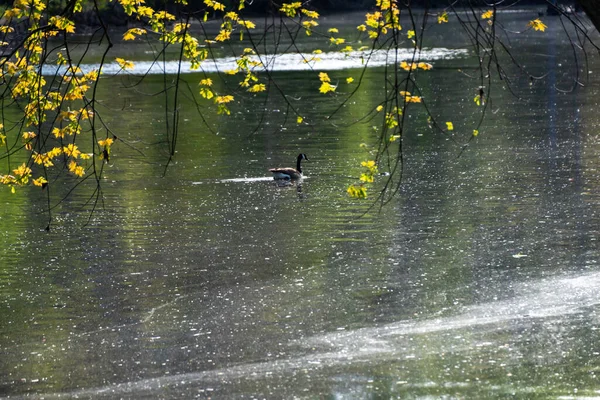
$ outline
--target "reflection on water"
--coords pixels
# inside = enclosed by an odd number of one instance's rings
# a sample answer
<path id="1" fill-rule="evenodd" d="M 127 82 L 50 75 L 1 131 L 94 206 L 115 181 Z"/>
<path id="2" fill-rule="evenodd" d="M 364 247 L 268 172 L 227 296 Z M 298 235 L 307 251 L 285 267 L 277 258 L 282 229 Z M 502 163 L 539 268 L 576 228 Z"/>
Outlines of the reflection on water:
<path id="1" fill-rule="evenodd" d="M 351 392 L 368 393 L 372 380 L 350 372 L 356 364 L 365 364 L 383 370 L 395 368 L 406 370 L 405 362 L 416 363 L 445 355 L 456 362 L 465 356 L 470 359 L 485 358 L 489 368 L 513 369 L 515 363 L 510 354 L 518 346 L 535 339 L 535 332 L 528 332 L 531 326 L 567 323 L 571 315 L 590 317 L 588 309 L 600 303 L 597 289 L 600 284 L 600 273 L 593 273 L 579 276 L 528 282 L 522 293 L 509 301 L 500 301 L 469 307 L 461 314 L 452 317 L 409 321 L 347 331 L 343 329 L 337 332 L 305 338 L 286 344 L 304 349 L 305 354 L 263 362 L 237 365 L 225 368 L 173 375 L 75 391 L 69 394 L 79 398 L 117 397 L 125 395 L 143 396 L 166 388 L 174 393 L 189 394 L 194 386 L 201 385 L 200 391 L 219 392 L 226 383 L 230 392 L 243 392 L 247 380 L 269 384 L 287 385 L 309 396 L 320 393 L 309 388 L 303 388 L 304 381 L 314 374 L 321 374 L 323 370 L 338 370 L 340 391 L 347 390 L 351 386 Z M 417 389 L 454 390 L 458 393 L 467 393 L 475 389 L 476 382 L 463 381 L 425 382 L 398 377 L 395 390 L 400 393 Z M 142 323 L 147 323 L 159 313 L 169 313 L 172 308 L 178 307 L 177 302 L 187 302 L 191 300 L 179 298 L 152 311 Z M 500 341 L 492 333 L 519 330 L 519 335 Z M 498 387 L 491 390 L 502 396 L 515 391 L 512 387 Z M 544 358 L 566 349 L 549 349 Z M 556 332 L 555 340 L 567 340 L 564 333 Z M 535 388 L 521 387 L 520 392 L 524 394 Z M 45 394 L 44 398 L 55 398 L 60 394 Z M 439 335 L 442 340 L 430 340 Z"/>
<path id="2" fill-rule="evenodd" d="M 580 322 L 597 317 L 590 310 L 600 303 L 597 289 L 600 283 L 600 274 L 592 273 L 578 276 L 532 281 L 521 287 L 522 293 L 507 301 L 497 301 L 466 308 L 462 313 L 451 317 L 409 320 L 372 327 L 349 330 L 339 328 L 336 332 L 301 338 L 269 350 L 274 356 L 275 360 L 237 364 L 224 368 L 202 370 L 73 391 L 67 395 L 79 398 L 118 398 L 122 396 L 144 397 L 151 393 L 168 390 L 174 398 L 205 392 L 241 394 L 250 388 L 276 386 L 280 394 L 303 393 L 307 396 L 318 395 L 321 387 L 305 386 L 315 377 L 323 374 L 335 384 L 332 393 L 369 393 L 375 389 L 373 379 L 353 371 L 358 367 L 375 375 L 389 374 L 388 390 L 398 394 L 415 392 L 436 393 L 451 390 L 456 394 L 481 393 L 504 395 L 517 392 L 524 395 L 532 391 L 542 394 L 553 390 L 546 374 L 538 383 L 539 387 L 518 387 L 501 383 L 482 390 L 483 376 L 475 376 L 473 380 L 464 376 L 464 368 L 472 368 L 479 363 L 478 370 L 486 370 L 485 374 L 499 374 L 509 377 L 520 372 L 519 360 L 526 357 L 523 346 L 531 346 L 534 341 L 551 340 L 555 347 L 535 350 L 546 361 L 565 358 L 573 345 L 573 330 L 568 327 L 574 320 Z M 143 320 L 135 324 L 117 326 L 73 336 L 71 340 L 84 340 L 121 330 L 131 333 L 136 325 L 149 324 L 181 309 L 195 304 L 194 296 L 184 295 L 151 310 Z M 425 381 L 415 372 L 424 367 L 431 376 Z M 213 334 L 192 329 L 188 336 L 199 337 Z M 159 335 L 146 339 L 157 345 L 163 340 Z M 43 398 L 62 397 L 59 393 L 44 393 Z M 592 340 L 598 339 L 597 329 L 591 329 Z M 440 370 L 430 367 L 431 363 L 438 366 Z M 458 365 L 463 370 L 454 372 Z"/>
<path id="3" fill-rule="evenodd" d="M 588 91 L 548 96 L 554 81 L 518 101 L 510 96 L 495 98 L 494 109 L 478 137 L 459 158 L 460 146 L 430 131 L 418 111 L 407 116 L 405 180 L 398 196 L 387 207 L 364 214 L 372 203 L 348 199 L 344 189 L 355 180 L 377 137 L 371 123 L 346 125 L 323 122 L 333 107 L 309 84 L 315 77 L 281 72 L 282 89 L 297 89 L 307 124 L 286 129 L 280 105 L 259 100 L 269 124 L 251 134 L 241 129 L 262 119 L 251 100 L 229 118 L 210 120 L 220 135 L 197 128 L 203 124 L 192 117 L 182 125 L 176 159 L 162 179 L 161 155 L 162 128 L 131 110 L 155 107 L 162 119 L 162 104 L 126 91 L 118 85 L 100 88 L 99 93 L 118 100 L 130 96 L 132 107 L 108 122 L 148 157 L 142 168 L 134 157 L 141 153 L 117 146 L 103 183 L 104 205 L 89 221 L 76 210 L 96 187 L 81 186 L 54 215 L 54 229 L 45 233 L 39 219 L 39 192 L 28 192 L 18 197 L 0 191 L 4 212 L 0 235 L 0 396 L 107 398 L 229 398 L 254 397 L 272 398 L 517 397 L 597 396 L 599 250 L 600 194 L 595 80 Z M 451 68 L 434 69 L 422 89 L 440 104 L 443 121 L 452 119 L 457 130 L 470 128 L 468 110 L 458 115 L 455 108 L 473 100 L 457 101 L 471 81 Z M 280 188 L 266 171 L 303 151 L 311 156 L 309 178 Z M 374 108 L 380 89 L 375 70 L 364 75 L 365 93 L 339 111 L 339 119 L 350 120 Z M 550 42 L 559 55 L 569 44 Z M 182 114 L 193 107 L 183 103 Z M 57 183 L 54 190 L 68 192 Z"/>
<path id="4" fill-rule="evenodd" d="M 236 178 L 224 179 L 219 182 L 225 183 L 230 182 L 248 183 L 266 181 L 273 181 L 273 177 L 252 177 L 250 178 Z M 191 184 L 201 184 L 201 182 L 194 182 Z"/>
<path id="5" fill-rule="evenodd" d="M 259 56 L 248 56 L 249 60 L 263 65 L 254 67 L 254 72 L 273 71 L 311 71 L 316 68 L 329 71 L 370 67 L 379 67 L 408 60 L 429 61 L 452 59 L 464 57 L 469 53 L 466 49 L 457 49 L 436 48 L 432 49 L 423 49 L 417 52 L 412 49 L 402 49 L 391 51 L 384 50 L 340 52 L 328 52 L 320 53 L 317 58 L 314 54 L 293 53 L 279 54 L 267 54 Z M 128 73 L 135 75 L 141 75 L 189 73 L 197 73 L 198 71 L 191 68 L 191 63 L 186 61 L 181 63 L 174 61 L 161 62 L 151 61 L 137 61 Z M 237 69 L 237 57 L 222 57 L 202 64 L 202 72 L 221 72 Z M 108 75 L 122 73 L 123 69 L 117 62 L 102 64 L 102 73 Z M 67 71 L 65 67 L 49 65 L 45 65 L 42 71 L 43 75 L 63 74 Z M 83 64 L 79 66 L 83 74 L 100 69 L 100 64 Z"/>

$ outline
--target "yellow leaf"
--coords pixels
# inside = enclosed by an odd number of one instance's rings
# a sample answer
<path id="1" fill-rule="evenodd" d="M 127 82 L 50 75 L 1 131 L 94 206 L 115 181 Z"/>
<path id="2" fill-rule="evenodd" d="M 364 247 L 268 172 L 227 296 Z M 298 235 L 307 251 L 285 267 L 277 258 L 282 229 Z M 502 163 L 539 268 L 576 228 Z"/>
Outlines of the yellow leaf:
<path id="1" fill-rule="evenodd" d="M 248 92 L 256 93 L 261 92 L 266 90 L 266 88 L 265 84 L 261 84 L 263 83 L 259 84 L 255 84 L 251 87 L 248 90 Z"/>
<path id="2" fill-rule="evenodd" d="M 123 36 L 123 40 L 127 41 L 129 40 L 133 40 L 137 37 L 135 36 L 138 35 L 146 34 L 146 30 L 145 29 L 137 28 L 133 28 L 126 31 Z"/>
<path id="3" fill-rule="evenodd" d="M 237 13 L 233 11 L 230 11 L 225 14 L 223 18 L 226 19 L 230 19 L 236 21 L 240 18 L 239 17 Z"/>
<path id="4" fill-rule="evenodd" d="M 55 27 L 60 30 L 63 30 L 68 33 L 74 33 L 75 31 L 75 26 L 74 22 L 65 17 L 61 16 L 52 16 L 48 21 L 50 25 L 56 26 Z"/>
<path id="5" fill-rule="evenodd" d="M 215 103 L 220 104 L 225 104 L 230 102 L 234 100 L 234 97 L 231 95 L 227 95 L 223 96 L 217 96 L 215 99 Z"/>
<path id="6" fill-rule="evenodd" d="M 431 70 L 433 68 L 432 64 L 423 62 L 419 62 L 417 65 L 418 68 L 425 70 Z"/>
<path id="7" fill-rule="evenodd" d="M 352 185 L 350 185 L 347 190 L 347 193 L 351 196 L 349 197 L 358 198 L 366 198 L 367 196 L 367 189 L 362 185 L 358 186 Z"/>
<path id="8" fill-rule="evenodd" d="M 319 14 L 315 11 L 304 9 L 299 10 L 304 14 L 310 18 L 314 18 L 315 19 L 319 18 Z"/>
<path id="9" fill-rule="evenodd" d="M 62 148 L 60 147 L 54 147 L 54 148 L 46 153 L 50 159 L 58 156 L 62 154 Z"/>
<path id="10" fill-rule="evenodd" d="M 211 0 L 204 0 L 204 4 L 205 4 L 209 7 L 214 9 L 216 11 L 225 11 L 225 5 L 219 2 Z"/>
<path id="11" fill-rule="evenodd" d="M 231 35 L 231 30 L 224 29 L 223 28 L 215 38 L 215 39 L 213 40 L 222 42 L 223 41 L 229 40 Z"/>
<path id="12" fill-rule="evenodd" d="M 399 66 L 400 66 L 400 68 L 406 71 L 415 70 L 417 69 L 418 65 L 417 63 L 407 63 L 406 61 L 402 61 Z"/>
<path id="13" fill-rule="evenodd" d="M 481 15 L 482 20 L 483 19 L 490 19 L 492 18 L 494 14 L 493 10 L 489 10 L 485 12 Z"/>
<path id="14" fill-rule="evenodd" d="M 114 140 L 111 138 L 107 138 L 103 140 L 99 140 L 98 143 L 101 147 L 109 147 L 113 144 Z"/>
<path id="15" fill-rule="evenodd" d="M 365 167 L 369 169 L 377 169 L 376 164 L 374 160 L 369 160 L 361 162 L 361 166 Z"/>
<path id="16" fill-rule="evenodd" d="M 453 124 L 452 122 L 446 122 L 447 129 L 448 131 L 452 131 L 454 129 Z"/>
<path id="17" fill-rule="evenodd" d="M 296 14 L 298 9 L 302 6 L 302 2 L 294 2 L 290 3 L 282 4 L 282 6 L 280 9 L 280 11 L 289 17 L 294 17 Z"/>
<path id="18" fill-rule="evenodd" d="M 385 122 L 387 127 L 391 129 L 397 126 L 398 126 L 398 121 L 397 116 L 393 113 L 386 113 Z"/>
<path id="19" fill-rule="evenodd" d="M 373 176 L 369 174 L 364 173 L 359 177 L 360 181 L 370 183 L 374 182 L 374 178 Z"/>
<path id="20" fill-rule="evenodd" d="M 321 82 L 329 82 L 331 81 L 327 73 L 323 72 L 320 72 L 319 74 L 319 78 Z"/>
<path id="21" fill-rule="evenodd" d="M 84 174 L 85 176 L 85 171 L 83 167 L 77 164 L 75 161 L 71 160 L 68 165 L 68 168 L 70 172 L 79 177 L 82 177 Z"/>
<path id="22" fill-rule="evenodd" d="M 140 16 L 143 17 L 151 18 L 155 12 L 153 8 L 145 6 L 138 6 L 136 11 L 138 15 L 138 19 Z M 143 33 L 147 33 L 145 31 L 145 29 Z M 135 29 L 139 29 L 139 28 L 133 28 Z M 144 30 L 142 29 L 140 29 L 140 30 Z"/>
<path id="23" fill-rule="evenodd" d="M 34 162 L 39 165 L 43 164 L 44 166 L 49 167 L 53 166 L 54 165 L 47 153 L 45 154 L 41 154 L 34 152 L 33 157 L 32 157 Z"/>
<path id="24" fill-rule="evenodd" d="M 445 10 L 442 14 L 437 17 L 437 21 L 439 23 L 437 24 L 448 23 L 448 15 L 446 11 Z"/>
<path id="25" fill-rule="evenodd" d="M 317 22 L 313 20 L 308 20 L 310 21 L 304 21 L 303 20 L 302 25 L 305 29 L 309 30 L 314 27 L 318 26 L 318 24 Z"/>
<path id="26" fill-rule="evenodd" d="M 46 178 L 42 176 L 35 179 L 33 179 L 32 183 L 36 186 L 40 187 L 49 182 L 45 179 Z"/>
<path id="27" fill-rule="evenodd" d="M 253 29 L 257 26 L 254 23 L 254 22 L 247 20 L 240 20 L 239 19 L 238 24 L 248 29 Z"/>
<path id="28" fill-rule="evenodd" d="M 116 58 L 115 60 L 123 70 L 132 69 L 134 68 L 134 63 L 121 58 Z"/>
<path id="29" fill-rule="evenodd" d="M 322 84 L 319 89 L 319 92 L 325 94 L 329 92 L 332 92 L 336 90 L 336 86 L 331 85 L 329 82 L 322 82 Z"/>
<path id="30" fill-rule="evenodd" d="M 32 171 L 25 163 L 22 163 L 17 169 L 13 169 L 13 173 L 18 177 L 21 178 L 27 177 L 31 175 Z"/>
<path id="31" fill-rule="evenodd" d="M 66 146 L 63 147 L 63 152 L 66 156 L 70 156 L 74 158 L 77 158 L 81 153 L 77 146 L 71 143 Z"/>
<path id="32" fill-rule="evenodd" d="M 327 32 L 332 33 L 337 33 L 339 32 L 337 28 L 331 28 L 327 30 L 329 31 Z"/>
<path id="33" fill-rule="evenodd" d="M 547 27 L 540 19 L 536 19 L 529 22 L 528 26 L 533 28 L 536 31 L 540 31 L 544 32 Z"/>
<path id="34" fill-rule="evenodd" d="M 301 9 L 301 12 L 308 16 L 310 18 L 318 19 L 319 18 L 319 14 L 315 11 L 305 10 L 307 9 Z"/>
<path id="35" fill-rule="evenodd" d="M 373 13 L 368 13 L 364 16 L 366 17 L 365 24 L 370 27 L 374 29 L 378 29 L 380 25 L 380 20 L 382 17 L 382 13 L 380 12 L 375 12 Z"/>

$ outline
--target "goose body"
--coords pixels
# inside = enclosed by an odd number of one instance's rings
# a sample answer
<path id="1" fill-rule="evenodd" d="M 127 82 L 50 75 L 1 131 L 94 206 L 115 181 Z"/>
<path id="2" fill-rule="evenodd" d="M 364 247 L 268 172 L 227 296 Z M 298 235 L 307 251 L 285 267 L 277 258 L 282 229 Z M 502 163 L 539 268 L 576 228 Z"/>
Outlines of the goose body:
<path id="1" fill-rule="evenodd" d="M 273 168 L 268 170 L 273 173 L 273 179 L 278 180 L 282 179 L 289 180 L 296 180 L 302 178 L 302 174 L 301 163 L 302 160 L 308 160 L 307 156 L 304 153 L 298 154 L 296 168 Z"/>

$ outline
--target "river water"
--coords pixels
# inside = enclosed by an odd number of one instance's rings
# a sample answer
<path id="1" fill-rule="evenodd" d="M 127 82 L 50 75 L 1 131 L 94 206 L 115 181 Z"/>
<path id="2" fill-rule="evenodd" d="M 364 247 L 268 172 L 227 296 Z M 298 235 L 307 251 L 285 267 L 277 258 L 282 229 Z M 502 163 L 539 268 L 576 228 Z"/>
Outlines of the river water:
<path id="1" fill-rule="evenodd" d="M 584 89 L 563 93 L 573 75 L 569 44 L 559 32 L 557 19 L 547 19 L 547 36 L 531 33 L 520 43 L 525 63 L 549 72 L 547 78 L 530 86 L 525 78 L 514 82 L 518 98 L 499 86 L 479 136 L 461 153 L 478 115 L 472 100 L 477 87 L 467 73 L 473 61 L 465 55 L 436 60 L 424 87 L 440 120 L 455 123 L 457 143 L 429 129 L 423 112 L 411 112 L 405 139 L 404 179 L 398 195 L 387 206 L 370 210 L 371 201 L 349 199 L 344 191 L 357 177 L 377 140 L 373 122 L 350 123 L 379 103 L 382 66 L 368 70 L 363 91 L 329 120 L 325 119 L 339 102 L 319 94 L 316 72 L 275 71 L 275 77 L 306 121 L 298 126 L 278 98 L 248 97 L 227 117 L 209 117 L 206 128 L 188 94 L 183 97 L 176 157 L 165 172 L 164 102 L 146 94 L 159 92 L 163 78 L 150 76 L 144 85 L 126 90 L 123 77 L 107 78 L 99 91 L 108 123 L 119 137 L 102 183 L 103 199 L 88 221 L 94 183 L 81 186 L 54 210 L 51 231 L 45 232 L 44 198 L 32 191 L 1 192 L 0 257 L 0 397 L 69 398 L 492 398 L 570 398 L 600 396 L 599 263 L 600 179 L 597 57 L 591 57 Z M 293 164 L 299 151 L 308 154 L 302 185 L 278 186 L 268 177 L 268 167 Z M 329 71 L 334 81 L 343 82 L 360 70 Z M 57 182 L 54 189 L 60 198 L 71 186 Z M 531 15 L 511 17 L 515 24 L 526 24 Z M 443 48 L 456 48 L 442 31 Z M 199 76 L 187 74 L 184 78 L 193 86 Z M 199 103 L 207 116 L 209 104 Z M 375 193 L 384 177 L 370 189 Z M 350 92 L 340 83 L 338 92 Z"/>

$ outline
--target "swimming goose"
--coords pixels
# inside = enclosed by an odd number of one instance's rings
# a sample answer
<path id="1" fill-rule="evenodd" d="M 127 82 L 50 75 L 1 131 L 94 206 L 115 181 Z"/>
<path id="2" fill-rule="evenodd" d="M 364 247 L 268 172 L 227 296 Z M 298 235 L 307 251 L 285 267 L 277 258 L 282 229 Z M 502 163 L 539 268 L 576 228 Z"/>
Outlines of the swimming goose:
<path id="1" fill-rule="evenodd" d="M 273 173 L 273 179 L 278 180 L 278 179 L 295 180 L 302 178 L 302 174 L 301 163 L 302 160 L 308 160 L 307 156 L 303 153 L 298 155 L 296 169 L 292 168 L 277 168 L 269 169 L 269 171 Z"/>

